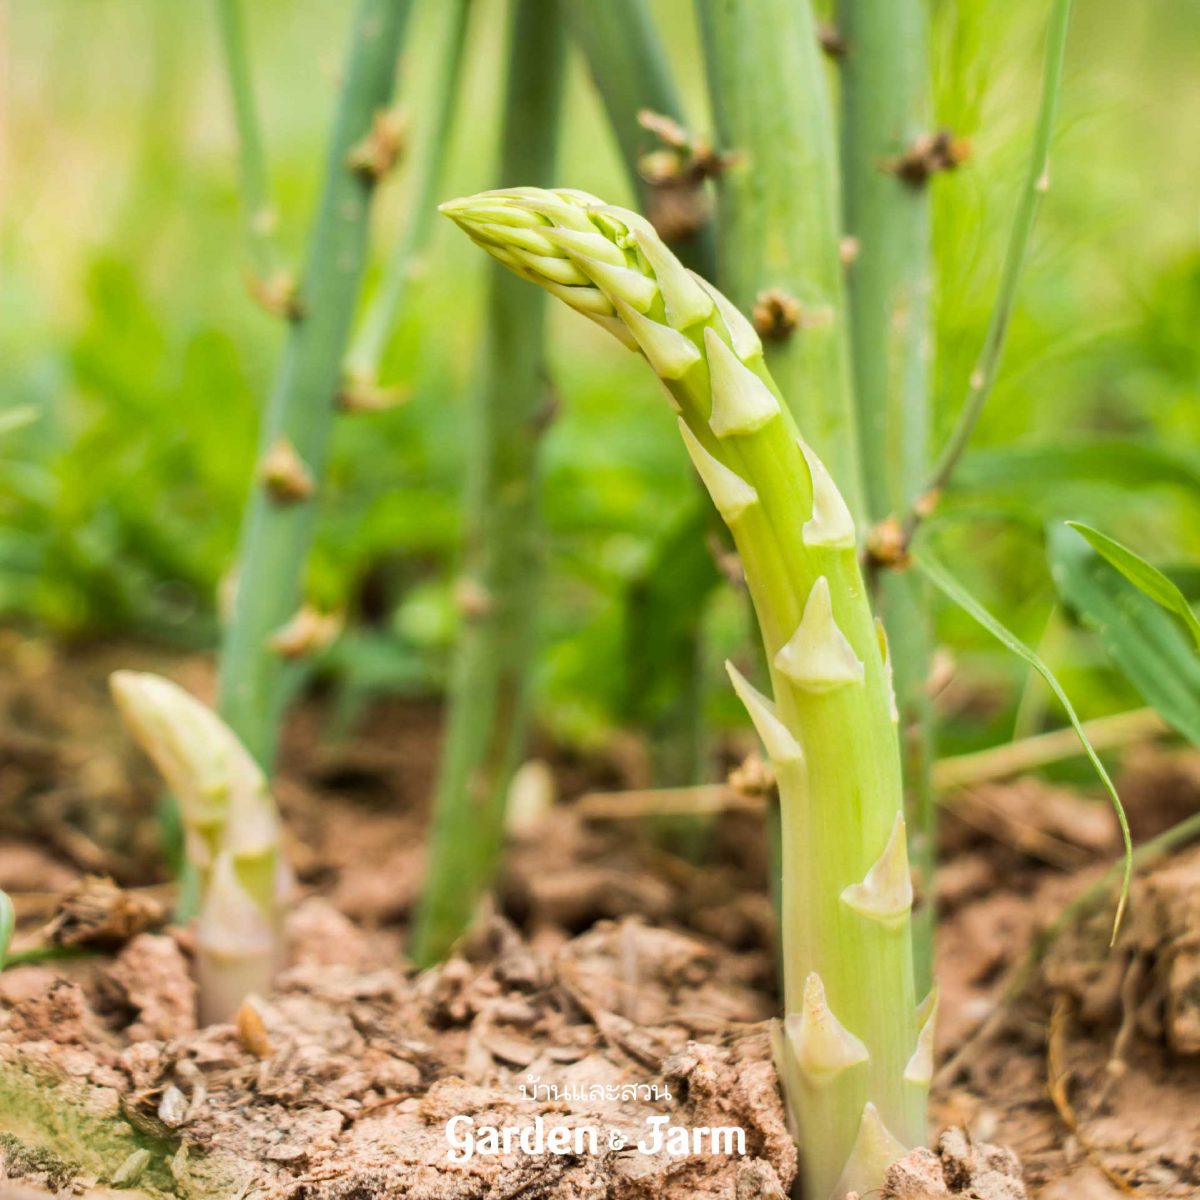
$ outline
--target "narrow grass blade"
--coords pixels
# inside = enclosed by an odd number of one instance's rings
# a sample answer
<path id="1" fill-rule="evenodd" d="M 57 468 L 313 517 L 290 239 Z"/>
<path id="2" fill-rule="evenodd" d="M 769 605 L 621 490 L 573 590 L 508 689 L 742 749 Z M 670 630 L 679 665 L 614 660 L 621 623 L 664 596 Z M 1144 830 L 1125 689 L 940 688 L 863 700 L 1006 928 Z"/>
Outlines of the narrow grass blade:
<path id="1" fill-rule="evenodd" d="M 1180 589 L 1160 571 L 1127 547 L 1097 530 L 1081 522 L 1067 521 L 1067 525 L 1085 538 L 1092 548 L 1133 585 L 1167 611 L 1181 618 L 1200 651 L 1200 622 Z"/>
<path id="2" fill-rule="evenodd" d="M 1132 872 L 1133 852 L 1132 840 L 1125 811 L 1112 780 L 1092 745 L 1073 706 L 1054 674 L 1039 656 L 1016 637 L 986 609 L 940 564 L 926 554 L 922 554 L 913 561 L 930 582 L 1012 652 L 1040 674 L 1062 705 L 1087 755 L 1109 795 L 1120 826 L 1124 845 L 1124 866 L 1121 891 L 1114 920 L 1112 937 L 1114 942 L 1127 904 Z"/>
<path id="3" fill-rule="evenodd" d="M 8 953 L 15 927 L 15 911 L 11 899 L 6 892 L 0 890 L 0 969 L 1 971 L 8 960 Z"/>

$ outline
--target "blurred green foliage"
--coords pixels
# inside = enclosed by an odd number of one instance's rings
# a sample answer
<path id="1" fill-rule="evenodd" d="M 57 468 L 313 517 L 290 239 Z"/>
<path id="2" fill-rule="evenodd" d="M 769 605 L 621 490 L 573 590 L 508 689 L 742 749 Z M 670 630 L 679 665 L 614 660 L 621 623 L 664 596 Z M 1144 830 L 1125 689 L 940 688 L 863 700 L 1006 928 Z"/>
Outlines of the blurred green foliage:
<path id="1" fill-rule="evenodd" d="M 131 632 L 202 646 L 214 644 L 219 580 L 230 564 L 252 462 L 259 410 L 282 334 L 244 291 L 231 124 L 209 7 L 150 0 L 19 0 L 6 6 L 5 206 L 0 234 L 0 408 L 35 405 L 40 419 L 0 444 L 0 616 L 65 638 Z M 1200 125 L 1200 9 L 1190 0 L 1139 5 L 1093 0 L 1075 15 L 1052 174 L 1000 379 L 958 489 L 929 531 L 940 556 L 1022 639 L 1037 644 L 1055 600 L 1041 549 L 1046 519 L 1074 517 L 1106 528 L 1156 561 L 1200 555 L 1199 488 L 1185 477 L 1126 479 L 1102 462 L 1114 442 L 1185 458 L 1200 442 L 1200 261 L 1195 185 L 1200 151 L 1180 133 Z M 390 348 L 384 376 L 411 394 L 397 411 L 340 421 L 309 591 L 320 604 L 347 607 L 355 624 L 334 658 L 363 687 L 437 687 L 453 636 L 465 404 L 475 368 L 483 256 L 439 229 Z M 582 319 L 555 309 L 551 370 L 560 408 L 546 447 L 546 506 L 550 569 L 539 682 L 542 717 L 560 731 L 587 741 L 628 717 L 626 593 L 692 501 L 687 465 L 653 380 Z M 972 141 L 970 162 L 936 182 L 936 414 L 942 435 L 953 422 L 987 318 L 1035 108 L 1045 6 L 1032 0 L 933 0 L 937 122 Z M 260 0 L 249 7 L 251 43 L 285 253 L 295 259 L 312 209 L 346 18 L 344 5 Z M 500 0 L 478 0 L 445 191 L 454 195 L 506 182 L 492 177 L 502 36 Z M 573 63 L 561 181 L 629 202 L 611 136 L 579 62 Z M 1053 663 L 1087 717 L 1137 699 L 1083 635 L 1055 638 Z M 1025 670 L 949 609 L 939 631 L 973 677 L 1019 692 Z M 664 0 L 655 6 L 697 126 L 707 128 L 690 4 Z M 1102 442 L 1095 468 L 1017 470 L 992 454 L 1079 453 Z M 403 170 L 385 188 L 375 226 L 378 264 L 383 262 L 407 199 Z M 402 83 L 407 104 L 422 102 L 421 5 Z M 717 642 L 738 644 L 740 609 L 721 601 L 711 618 Z M 1003 704 L 971 736 L 1004 736 L 1013 712 Z"/>

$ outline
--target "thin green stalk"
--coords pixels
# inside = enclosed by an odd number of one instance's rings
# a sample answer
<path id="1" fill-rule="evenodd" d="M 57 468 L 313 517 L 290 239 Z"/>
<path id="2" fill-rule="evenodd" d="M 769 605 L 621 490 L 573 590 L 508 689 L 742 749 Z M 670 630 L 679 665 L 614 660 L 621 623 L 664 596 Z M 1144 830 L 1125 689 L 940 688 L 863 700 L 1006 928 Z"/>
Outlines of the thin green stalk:
<path id="1" fill-rule="evenodd" d="M 15 912 L 14 907 L 8 893 L 0 890 L 0 971 L 10 960 L 9 951 L 16 924 Z"/>
<path id="2" fill-rule="evenodd" d="M 653 221 L 684 263 L 710 279 L 716 275 L 716 247 L 702 178 L 679 179 L 675 185 L 655 180 L 643 167 L 643 157 L 657 149 L 655 136 L 639 119 L 645 111 L 667 117 L 686 130 L 689 124 L 663 43 L 646 0 L 565 0 L 564 11 L 571 36 L 583 53 L 617 141 L 622 160 L 641 209 Z M 671 582 L 679 576 L 669 558 L 677 552 L 677 540 L 669 537 L 625 598 L 632 628 L 639 634 L 656 621 L 673 623 L 679 632 L 669 679 L 658 678 L 653 692 L 643 686 L 638 667 L 645 655 L 641 648 L 629 656 L 630 717 L 652 717 L 648 724 L 654 781 L 671 786 L 699 782 L 705 771 L 702 669 L 702 606 L 698 602 L 681 614 Z M 663 842 L 697 839 L 697 820 L 675 818 L 659 823 Z M 681 526 L 720 526 L 707 499 L 698 494 Z M 651 715 L 644 711 L 648 697 L 661 698 L 665 690 L 672 701 Z M 708 572 L 709 590 L 720 581 L 716 570 Z M 669 618 L 662 615 L 663 605 L 671 606 Z"/>
<path id="3" fill-rule="evenodd" d="M 841 223 L 837 151 L 831 100 L 810 0 L 761 0 L 753 5 L 731 0 L 696 0 L 707 62 L 709 92 L 721 150 L 731 161 L 719 180 L 719 274 L 722 287 L 745 313 L 763 301 L 760 329 L 766 336 L 767 361 L 805 434 L 839 481 L 856 519 L 866 513 L 853 395 L 841 252 Z"/>
<path id="4" fill-rule="evenodd" d="M 374 386 L 378 381 L 380 362 L 416 271 L 419 256 L 429 242 L 443 166 L 448 150 L 470 4 L 470 0 L 440 0 L 436 8 L 439 23 L 424 51 L 434 62 L 432 92 L 421 98 L 412 139 L 413 151 L 407 158 L 409 201 L 403 227 L 392 252 L 382 280 L 363 317 L 346 359 L 346 372 L 350 386 Z"/>
<path id="5" fill-rule="evenodd" d="M 945 488 L 969 442 L 994 385 L 1038 209 L 1049 186 L 1048 159 L 1063 72 L 1072 0 L 1054 0 L 1049 20 L 1041 97 L 1028 171 L 1019 197 L 1001 274 L 999 288 L 979 358 L 971 374 L 967 397 L 957 422 L 923 492 L 934 498 Z M 921 518 L 920 505 L 910 511 L 905 525 L 910 538 Z"/>
<path id="6" fill-rule="evenodd" d="M 908 867 L 899 754 L 885 643 L 873 618 L 858 561 L 856 530 L 849 508 L 820 459 L 804 441 L 765 363 L 761 341 L 750 324 L 724 296 L 681 266 L 645 219 L 577 192 L 520 189 L 454 201 L 442 207 L 475 241 L 522 277 L 547 289 L 643 354 L 669 391 L 691 459 L 736 542 L 770 665 L 774 699 L 761 695 L 731 668 L 731 676 L 772 760 L 780 793 L 782 825 L 782 953 L 786 1015 L 776 1051 L 800 1143 L 806 1194 L 816 1200 L 879 1188 L 886 1166 L 907 1148 L 924 1142 L 935 998 L 916 1006 L 910 922 L 912 890 Z"/>
<path id="7" fill-rule="evenodd" d="M 859 439 L 868 517 L 873 524 L 909 510 L 925 482 L 929 451 L 931 360 L 930 304 L 931 276 L 930 206 L 927 183 L 908 181 L 889 168 L 929 127 L 930 89 L 926 0 L 839 0 L 839 26 L 846 48 L 841 64 L 843 200 L 846 232 L 858 247 L 847 281 Z M 913 915 L 918 984 L 926 988 L 932 980 L 933 904 L 937 808 L 930 774 L 935 751 L 927 684 L 931 656 L 928 590 L 912 573 L 889 571 L 877 576 L 879 612 L 889 631 L 901 725 L 911 849 L 921 897 Z"/>
<path id="8" fill-rule="evenodd" d="M 367 250 L 369 205 L 377 178 L 356 162 L 355 149 L 374 133 L 376 117 L 389 104 L 407 8 L 406 0 L 360 0 L 354 21 L 320 203 L 298 300 L 302 315 L 290 326 L 282 360 L 264 415 L 260 440 L 260 466 L 243 519 L 235 602 L 220 653 L 219 707 L 223 716 L 268 771 L 274 758 L 284 700 L 284 662 L 269 643 L 300 606 L 302 569 L 311 543 L 317 497 L 324 471 L 345 350 Z"/>
<path id="9" fill-rule="evenodd" d="M 710 279 L 715 273 L 715 246 L 711 224 L 704 206 L 703 179 L 697 179 L 678 187 L 668 187 L 651 179 L 643 168 L 643 157 L 656 148 L 656 138 L 638 119 L 644 111 L 668 117 L 687 130 L 688 122 L 662 41 L 646 0 L 565 0 L 564 11 L 572 37 L 584 54 L 591 75 L 605 107 L 624 165 L 643 212 L 653 220 L 664 218 L 669 227 L 659 230 L 684 262 Z M 672 219 L 667 206 L 676 209 L 679 219 Z"/>
<path id="10" fill-rule="evenodd" d="M 24 950 L 13 952 L 5 956 L 0 969 L 12 966 L 36 964 L 45 962 L 90 957 L 101 951 L 84 947 L 49 944 L 42 944 Z"/>
<path id="11" fill-rule="evenodd" d="M 275 240 L 276 213 L 272 200 L 259 117 L 254 95 L 241 0 L 215 0 L 221 43 L 230 92 L 237 135 L 242 214 L 249 262 L 260 287 L 264 290 L 290 286 L 282 269 Z"/>
<path id="12" fill-rule="evenodd" d="M 416 962 L 425 966 L 442 958 L 466 928 L 495 873 L 501 853 L 507 790 L 526 747 L 532 649 L 536 632 L 536 597 L 541 548 L 538 514 L 540 439 L 548 411 L 544 370 L 544 298 L 496 266 L 491 276 L 479 386 L 474 398 L 472 440 L 468 457 L 467 538 L 464 568 L 465 623 L 451 685 L 448 729 L 435 804 L 428 873 L 411 949 Z M 549 183 L 554 171 L 565 59 L 565 33 L 555 0 L 516 0 L 512 17 L 501 178 Z"/>

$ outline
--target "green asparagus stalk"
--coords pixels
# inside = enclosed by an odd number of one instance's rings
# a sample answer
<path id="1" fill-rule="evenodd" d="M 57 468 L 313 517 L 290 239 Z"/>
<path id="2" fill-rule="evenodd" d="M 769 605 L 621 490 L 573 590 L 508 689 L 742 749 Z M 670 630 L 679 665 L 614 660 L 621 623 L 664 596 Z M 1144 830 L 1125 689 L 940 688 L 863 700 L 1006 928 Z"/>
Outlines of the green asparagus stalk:
<path id="1" fill-rule="evenodd" d="M 930 304 L 932 262 L 928 181 L 906 177 L 892 166 L 929 130 L 930 97 L 925 0 L 838 0 L 838 20 L 846 51 L 841 58 L 843 204 L 846 230 L 858 249 L 848 272 L 848 298 L 861 461 L 875 467 L 864 474 L 867 515 L 873 524 L 908 511 L 926 482 L 929 452 L 932 339 Z M 903 740 L 911 851 L 920 882 L 920 902 L 913 912 L 918 980 L 927 985 L 931 977 L 936 808 L 932 784 L 933 734 L 927 687 L 931 653 L 928 590 L 911 572 L 885 571 L 878 576 L 878 606 L 895 648 L 894 673 Z"/>
<path id="2" fill-rule="evenodd" d="M 241 0 L 216 0 L 218 24 L 238 139 L 242 216 L 254 292 L 269 309 L 293 316 L 295 284 L 289 273 L 281 267 L 275 240 L 276 213 L 272 201 L 258 113 L 254 97 Z"/>
<path id="3" fill-rule="evenodd" d="M 113 696 L 131 734 L 156 766 L 179 803 L 187 857 L 199 881 L 200 896 L 197 929 L 197 972 L 201 1021 L 208 1023 L 229 1019 L 249 992 L 265 992 L 281 962 L 279 927 L 281 902 L 288 888 L 288 876 L 280 856 L 280 822 L 263 771 L 230 729 L 207 707 L 174 683 L 152 674 L 118 670 L 110 679 Z"/>
<path id="4" fill-rule="evenodd" d="M 923 1142 L 934 1003 L 915 1004 L 910 921 L 912 891 L 908 868 L 898 742 L 886 646 L 870 610 L 856 552 L 856 530 L 849 508 L 821 460 L 801 436 L 766 365 L 759 335 L 723 294 L 682 266 L 645 219 L 579 192 L 524 188 L 483 194 L 446 203 L 441 210 L 513 273 L 544 288 L 642 354 L 667 388 L 688 453 L 738 547 L 770 666 L 773 699 L 761 694 L 731 668 L 731 676 L 774 765 L 781 795 L 783 834 L 782 954 L 786 1018 L 778 1033 L 781 1072 L 802 1153 L 806 1194 L 816 1200 L 879 1187 L 886 1167 L 903 1149 Z"/>
<path id="5" fill-rule="evenodd" d="M 540 443 L 546 415 L 543 344 L 544 300 L 497 267 L 492 277 L 480 384 L 474 399 L 463 592 L 465 625 L 452 678 L 448 727 L 435 804 L 427 880 L 414 934 L 413 957 L 422 966 L 440 960 L 464 931 L 494 875 L 502 850 L 506 800 L 511 778 L 525 750 L 528 728 L 531 650 L 536 632 L 536 590 L 541 557 L 538 514 Z M 555 0 L 518 0 L 513 9 L 501 171 L 504 177 L 549 181 L 554 166 L 566 39 Z"/>
<path id="6" fill-rule="evenodd" d="M 811 0 L 759 0 L 755 5 L 718 0 L 697 0 L 713 115 L 720 147 L 729 164 L 718 180 L 719 282 L 741 311 L 754 314 L 766 341 L 766 360 L 810 443 L 830 466 L 856 519 L 865 513 L 844 293 L 838 160 L 833 111 Z"/>
<path id="7" fill-rule="evenodd" d="M 572 39 L 580 48 L 605 109 L 638 204 L 686 265 L 711 278 L 716 274 L 716 249 L 703 172 L 688 170 L 676 155 L 664 154 L 672 170 L 647 170 L 655 155 L 664 156 L 645 114 L 666 119 L 682 131 L 689 127 L 679 90 L 647 0 L 565 0 L 564 13 Z M 703 619 L 705 607 L 698 599 L 688 610 L 675 602 L 679 587 L 716 586 L 720 577 L 702 544 L 697 555 L 684 552 L 697 569 L 683 571 L 674 556 L 683 539 L 692 540 L 693 528 L 720 527 L 710 503 L 697 492 L 679 527 L 663 538 L 626 594 L 627 636 L 636 641 L 652 626 L 662 627 L 666 605 L 674 612 L 669 624 L 678 634 L 648 665 L 640 649 L 628 657 L 626 716 L 646 730 L 651 749 L 651 769 L 656 783 L 669 786 L 700 782 L 705 772 Z M 657 821 L 663 842 L 698 844 L 708 821 L 675 817 Z M 641 677 L 643 668 L 657 671 L 654 688 L 647 687 Z"/>
<path id="8" fill-rule="evenodd" d="M 688 128 L 682 101 L 647 0 L 565 0 L 564 12 L 573 40 L 580 46 L 606 111 L 630 181 L 637 195 L 639 206 L 654 222 L 686 265 L 711 276 L 715 268 L 715 245 L 704 192 L 703 176 L 689 179 L 658 178 L 646 169 L 647 155 L 654 151 L 655 139 L 645 122 L 646 114 L 667 118 L 683 129 Z"/>
<path id="9" fill-rule="evenodd" d="M 436 10 L 438 22 L 426 51 L 434 61 L 431 93 L 423 97 L 412 134 L 413 149 L 406 162 L 411 199 L 402 228 L 378 288 L 365 313 L 346 358 L 346 398 L 352 408 L 357 396 L 360 404 L 372 395 L 377 386 L 380 363 L 418 266 L 418 258 L 429 243 L 435 200 L 448 147 L 461 64 L 470 0 L 439 0 Z"/>
<path id="10" fill-rule="evenodd" d="M 300 607 L 302 572 L 312 536 L 317 495 L 322 481 L 340 383 L 341 367 L 366 254 L 369 204 L 386 154 L 387 131 L 380 119 L 390 98 L 408 0 L 360 0 L 354 22 L 325 179 L 305 273 L 297 296 L 302 315 L 291 324 L 281 365 L 265 412 L 260 437 L 260 465 L 243 520 L 233 611 L 221 648 L 218 709 L 257 760 L 269 769 L 274 757 L 284 701 L 286 662 L 270 643 Z"/>

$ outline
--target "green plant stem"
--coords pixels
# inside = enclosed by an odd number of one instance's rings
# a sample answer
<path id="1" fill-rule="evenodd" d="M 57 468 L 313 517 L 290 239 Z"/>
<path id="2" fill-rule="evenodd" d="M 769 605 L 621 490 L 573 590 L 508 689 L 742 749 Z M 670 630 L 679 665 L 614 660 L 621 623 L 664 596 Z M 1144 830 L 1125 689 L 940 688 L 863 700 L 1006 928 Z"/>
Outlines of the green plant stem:
<path id="1" fill-rule="evenodd" d="M 442 206 L 474 239 L 524 278 L 548 288 L 643 352 L 670 392 L 689 453 L 735 541 L 771 668 L 773 701 L 757 693 L 734 673 L 734 681 L 772 759 L 781 801 L 782 954 L 787 1019 L 776 1049 L 801 1146 L 806 1195 L 826 1199 L 880 1187 L 889 1161 L 925 1139 L 925 1100 L 931 1065 L 930 1017 L 922 1023 L 915 1001 L 910 914 L 912 897 L 904 829 L 900 758 L 886 661 L 858 563 L 855 529 L 847 506 L 817 456 L 805 445 L 764 361 L 762 344 L 726 298 L 697 284 L 637 214 L 563 193 L 530 194 L 526 191 L 463 199 Z"/>
<path id="2" fill-rule="evenodd" d="M 99 951 L 85 947 L 50 944 L 43 944 L 8 954 L 4 957 L 3 967 L 34 964 L 48 961 L 67 960 L 95 956 Z"/>
<path id="3" fill-rule="evenodd" d="M 4 966 L 9 960 L 9 951 L 16 923 L 14 906 L 7 892 L 0 890 L 0 971 Z"/>
<path id="4" fill-rule="evenodd" d="M 848 297 L 859 437 L 868 516 L 873 523 L 909 510 L 923 486 L 928 468 L 932 337 L 930 327 L 931 247 L 928 185 L 909 183 L 889 168 L 929 126 L 929 81 L 925 0 L 839 0 L 839 29 L 847 46 L 841 64 L 843 197 L 846 233 L 857 243 L 857 254 L 848 272 Z M 932 977 L 936 804 L 930 774 L 935 751 L 931 713 L 926 689 L 931 655 L 928 589 L 911 573 L 886 571 L 876 575 L 878 610 L 889 632 L 902 737 L 910 845 L 919 888 L 913 919 L 918 986 L 927 989 Z"/>
<path id="5" fill-rule="evenodd" d="M 693 232 L 667 238 L 683 262 L 709 279 L 716 276 L 716 246 L 702 181 L 668 191 L 648 179 L 641 168 L 642 156 L 656 148 L 656 137 L 641 124 L 638 116 L 646 110 L 672 119 L 685 129 L 691 128 L 662 41 L 647 0 L 565 0 L 564 11 L 572 38 L 582 52 L 609 119 L 629 179 L 643 212 L 654 219 L 663 204 L 676 203 L 702 221 Z M 672 670 L 674 701 L 649 723 L 653 777 L 661 785 L 680 785 L 701 781 L 705 771 L 702 604 L 694 593 L 684 600 L 685 617 Z M 625 600 L 634 625 L 664 620 L 648 606 L 671 605 L 673 622 L 680 621 L 677 589 L 671 590 L 668 562 L 656 558 L 647 564 L 643 579 L 653 581 L 647 589 L 636 581 Z M 675 841 L 678 833 L 694 842 L 709 824 L 701 817 L 656 822 L 663 841 Z M 707 498 L 698 493 L 684 524 L 720 529 L 720 524 Z M 631 690 L 645 696 L 635 664 L 644 656 L 640 649 L 629 656 Z M 641 700 L 633 696 L 628 711 L 637 717 Z M 708 593 L 720 582 L 716 570 L 709 575 Z M 665 681 L 660 677 L 656 682 L 659 694 Z"/>
<path id="6" fill-rule="evenodd" d="M 454 107 L 460 73 L 470 0 L 441 0 L 437 10 L 439 25 L 424 52 L 434 60 L 432 92 L 422 98 L 412 139 L 413 151 L 407 160 L 409 201 L 403 227 L 390 256 L 383 278 L 364 315 L 346 359 L 346 374 L 351 382 L 376 383 L 381 360 L 419 263 L 419 257 L 429 242 L 443 166 L 448 151 Z"/>
<path id="7" fill-rule="evenodd" d="M 1063 72 L 1072 0 L 1054 0 L 1049 19 L 1041 97 L 1028 170 L 1020 193 L 1002 269 L 998 292 L 977 364 L 971 373 L 967 396 L 955 426 L 923 492 L 934 497 L 946 487 L 969 442 L 994 386 L 1038 209 L 1049 186 L 1048 160 Z M 917 509 L 910 510 L 905 525 L 910 538 L 921 518 Z"/>
<path id="8" fill-rule="evenodd" d="M 463 629 L 451 687 L 447 737 L 435 804 L 428 873 L 412 946 L 414 960 L 424 966 L 440 960 L 466 928 L 495 872 L 501 853 L 507 789 L 526 745 L 531 653 L 536 631 L 536 594 L 541 542 L 537 516 L 540 437 L 549 411 L 544 368 L 544 297 L 496 264 L 491 273 L 479 388 L 474 398 L 464 574 L 473 600 Z M 500 174 L 505 182 L 549 184 L 554 170 L 565 59 L 565 33 L 555 0 L 515 0 Z"/>
<path id="9" fill-rule="evenodd" d="M 243 518 L 235 602 L 220 652 L 219 711 L 268 771 L 274 758 L 284 699 L 284 663 L 269 646 L 270 637 L 286 623 L 298 607 L 304 563 L 311 543 L 317 498 L 327 455 L 344 353 L 367 250 L 369 206 L 376 180 L 348 162 L 353 148 L 370 133 L 375 115 L 389 103 L 407 10 L 405 0 L 360 0 L 354 21 L 320 202 L 299 294 L 300 316 L 291 326 L 261 427 L 260 452 L 264 459 L 282 440 L 291 445 L 313 486 L 313 493 L 283 500 L 257 477 Z"/>
<path id="10" fill-rule="evenodd" d="M 221 41 L 238 138 L 241 203 L 249 262 L 258 279 L 265 284 L 280 275 L 280 265 L 274 234 L 276 214 L 273 206 L 259 117 L 254 95 L 241 0 L 215 0 Z"/>
<path id="11" fill-rule="evenodd" d="M 647 111 L 671 118 L 685 129 L 689 127 L 683 104 L 647 0 L 565 0 L 564 12 L 572 38 L 581 49 L 606 110 L 624 165 L 642 211 L 653 219 L 664 196 L 660 186 L 648 180 L 640 167 L 642 156 L 656 147 L 656 137 L 641 125 L 638 114 Z M 694 232 L 667 239 L 687 266 L 712 279 L 716 272 L 716 253 L 711 222 L 701 208 L 698 213 L 705 218 Z M 690 190 L 702 193 L 702 183 L 697 181 Z M 703 194 L 691 197 L 703 206 Z"/>
<path id="12" fill-rule="evenodd" d="M 799 326 L 766 342 L 767 361 L 806 436 L 837 480 L 856 519 L 866 512 L 853 393 L 840 241 L 841 223 L 837 148 L 829 89 L 810 0 L 761 0 L 754 5 L 728 0 L 696 0 L 707 62 L 709 93 L 721 151 L 733 158 L 719 180 L 718 279 L 724 291 L 747 314 L 763 291 L 777 289 L 800 305 Z"/>

